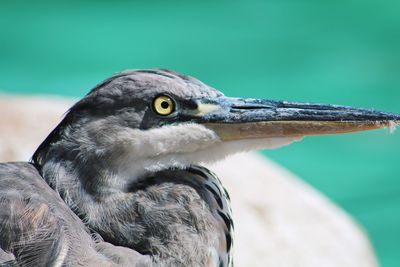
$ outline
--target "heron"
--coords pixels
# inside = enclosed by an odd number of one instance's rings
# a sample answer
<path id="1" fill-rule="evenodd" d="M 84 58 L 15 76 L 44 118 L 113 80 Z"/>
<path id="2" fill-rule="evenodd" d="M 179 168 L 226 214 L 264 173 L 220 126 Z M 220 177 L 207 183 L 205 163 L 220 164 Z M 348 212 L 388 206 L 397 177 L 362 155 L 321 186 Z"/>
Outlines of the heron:
<path id="1" fill-rule="evenodd" d="M 244 98 L 227 97 L 215 89 L 192 77 L 164 69 L 129 70 L 115 74 L 96 86 L 67 112 L 62 120 L 39 146 L 29 162 L 0 163 L 0 265 L 9 266 L 202 266 L 233 267 L 234 225 L 232 220 L 229 195 L 215 174 L 201 165 L 222 159 L 234 153 L 251 150 L 276 148 L 298 141 L 307 136 L 346 133 L 393 127 L 400 122 L 400 115 L 380 111 L 342 106 Z M 244 182 L 251 182 L 251 177 L 243 177 Z"/>

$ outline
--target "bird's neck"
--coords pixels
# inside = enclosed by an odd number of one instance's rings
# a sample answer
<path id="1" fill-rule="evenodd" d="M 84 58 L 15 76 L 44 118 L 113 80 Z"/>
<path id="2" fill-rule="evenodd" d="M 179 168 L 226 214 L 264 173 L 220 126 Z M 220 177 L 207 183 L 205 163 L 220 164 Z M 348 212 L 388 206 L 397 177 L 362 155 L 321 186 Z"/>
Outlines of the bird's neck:
<path id="1" fill-rule="evenodd" d="M 228 266 L 230 258 L 232 223 L 230 215 L 229 199 L 226 194 L 218 179 L 205 168 L 197 167 L 177 168 L 151 172 L 142 169 L 134 162 L 127 168 L 121 168 L 104 159 L 93 159 L 88 155 L 85 162 L 80 162 L 78 157 L 64 153 L 64 158 L 60 155 L 50 157 L 38 166 L 44 178 L 52 188 L 56 190 L 73 211 L 93 230 L 99 233 L 105 240 L 114 244 L 133 248 L 141 253 L 154 255 L 156 261 L 163 262 L 169 262 L 169 266 L 200 266 Z M 74 156 L 75 160 L 68 160 Z"/>

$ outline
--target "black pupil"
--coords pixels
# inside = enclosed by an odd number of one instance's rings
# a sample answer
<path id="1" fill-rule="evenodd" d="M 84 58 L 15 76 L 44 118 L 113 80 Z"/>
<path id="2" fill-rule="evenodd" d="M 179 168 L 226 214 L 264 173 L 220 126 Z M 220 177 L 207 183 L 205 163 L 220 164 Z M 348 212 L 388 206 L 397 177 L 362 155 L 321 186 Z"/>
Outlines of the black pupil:
<path id="1" fill-rule="evenodd" d="M 161 104 L 161 106 L 164 110 L 165 109 L 169 108 L 169 103 L 167 101 L 163 101 Z"/>

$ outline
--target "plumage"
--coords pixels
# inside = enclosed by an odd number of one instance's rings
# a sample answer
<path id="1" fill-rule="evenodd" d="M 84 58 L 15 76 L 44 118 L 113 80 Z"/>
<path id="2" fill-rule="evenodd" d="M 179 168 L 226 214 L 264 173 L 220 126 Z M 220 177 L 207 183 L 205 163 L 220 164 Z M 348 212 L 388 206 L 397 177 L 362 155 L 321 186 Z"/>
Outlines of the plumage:
<path id="1" fill-rule="evenodd" d="M 103 242 L 101 238 L 94 238 L 82 222 L 61 199 L 58 194 L 47 185 L 34 166 L 29 163 L 20 162 L 16 163 L 0 163 L 0 266 L 100 266 L 116 266 L 120 258 L 110 258 L 107 251 L 115 251 L 111 254 L 115 257 L 119 248 Z M 128 252 L 123 248 L 125 259 L 138 259 L 137 253 L 131 250 Z M 123 266 L 129 266 L 128 262 L 124 260 Z"/>
<path id="2" fill-rule="evenodd" d="M 143 266 L 171 266 L 232 267 L 233 225 L 228 194 L 215 175 L 200 165 L 204 162 L 213 162 L 236 152 L 262 148 L 274 148 L 299 140 L 306 135 L 339 133 L 380 128 L 400 119 L 398 115 L 376 111 L 328 105 L 291 103 L 283 101 L 229 98 L 218 91 L 193 78 L 165 70 L 132 70 L 117 74 L 99 84 L 71 108 L 60 123 L 41 144 L 33 156 L 32 163 L 4 163 L 0 170 L 0 204 L 4 209 L 1 220 L 0 262 L 15 262 L 23 266 L 38 264 L 62 266 L 118 265 Z M 161 96 L 169 101 L 160 106 L 167 112 L 158 112 L 153 103 Z"/>

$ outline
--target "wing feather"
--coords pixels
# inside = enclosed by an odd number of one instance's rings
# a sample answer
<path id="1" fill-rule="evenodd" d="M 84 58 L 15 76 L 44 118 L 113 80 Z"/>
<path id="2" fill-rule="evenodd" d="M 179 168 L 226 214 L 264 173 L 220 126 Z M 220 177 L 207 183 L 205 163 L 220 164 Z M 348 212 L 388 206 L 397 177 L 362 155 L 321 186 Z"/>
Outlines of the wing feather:
<path id="1" fill-rule="evenodd" d="M 150 257 L 142 255 L 132 249 L 114 246 L 105 242 L 100 238 L 94 238 L 80 219 L 69 208 L 62 200 L 59 195 L 46 184 L 32 164 L 22 163 L 0 163 L 0 267 L 22 266 L 20 267 L 52 266 L 56 267 L 63 266 L 144 266 L 152 266 Z"/>

